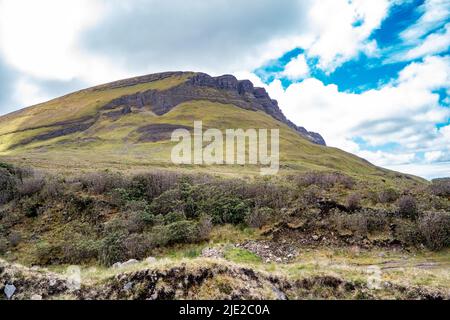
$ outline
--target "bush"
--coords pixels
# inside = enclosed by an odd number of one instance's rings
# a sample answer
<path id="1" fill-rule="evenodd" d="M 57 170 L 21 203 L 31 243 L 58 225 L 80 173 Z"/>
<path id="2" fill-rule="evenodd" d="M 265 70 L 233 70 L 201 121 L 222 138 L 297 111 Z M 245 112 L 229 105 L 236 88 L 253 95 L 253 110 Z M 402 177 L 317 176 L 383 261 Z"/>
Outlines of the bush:
<path id="1" fill-rule="evenodd" d="M 437 212 L 435 213 L 426 213 L 420 220 L 419 225 L 419 229 L 421 233 L 425 240 L 425 243 L 427 247 L 433 250 L 440 250 L 450 246 L 450 213 Z"/>
<path id="2" fill-rule="evenodd" d="M 129 187 L 131 191 L 132 196 L 136 199 L 145 199 L 150 202 L 155 198 L 163 194 L 164 192 L 174 188 L 177 184 L 180 177 L 178 174 L 170 172 L 154 172 L 142 174 L 138 174 L 132 177 Z"/>
<path id="3" fill-rule="evenodd" d="M 180 194 L 179 190 L 175 189 L 169 190 L 164 192 L 158 197 L 154 199 L 150 205 L 150 211 L 155 215 L 159 214 L 166 215 L 172 212 L 179 212 L 183 211 L 183 202 L 181 201 Z"/>
<path id="4" fill-rule="evenodd" d="M 7 252 L 8 248 L 8 240 L 2 236 L 0 236 L 0 256 L 5 254 Z"/>
<path id="5" fill-rule="evenodd" d="M 60 245 L 56 244 L 52 244 L 46 241 L 42 241 L 37 244 L 35 248 L 35 263 L 39 265 L 49 265 L 55 263 L 60 263 L 62 255 L 62 249 Z"/>
<path id="6" fill-rule="evenodd" d="M 307 187 L 303 194 L 303 199 L 306 205 L 315 205 L 321 198 L 322 197 L 320 189 L 316 186 L 314 185 L 310 185 L 312 186 Z"/>
<path id="7" fill-rule="evenodd" d="M 203 205 L 202 212 L 207 212 L 211 215 L 213 223 L 218 224 L 224 224 L 228 223 L 233 224 L 239 224 L 244 222 L 247 215 L 250 211 L 249 207 L 248 202 L 239 198 L 224 196 L 226 197 L 212 198 Z"/>
<path id="8" fill-rule="evenodd" d="M 142 234 L 132 234 L 125 238 L 124 245 L 128 259 L 142 259 L 146 257 L 149 251 L 153 246 L 149 239 L 148 235 Z"/>
<path id="9" fill-rule="evenodd" d="M 435 195 L 437 196 L 446 197 L 450 197 L 450 178 L 442 178 L 440 179 L 436 179 L 432 180 L 432 184 L 430 187 L 431 192 Z"/>
<path id="10" fill-rule="evenodd" d="M 168 225 L 167 226 L 168 244 L 185 243 L 189 243 L 198 241 L 198 230 L 196 222 L 184 220 L 186 221 L 178 221 Z"/>
<path id="11" fill-rule="evenodd" d="M 90 239 L 87 237 L 80 237 L 65 241 L 62 245 L 63 257 L 63 261 L 61 261 L 65 263 L 76 264 L 87 263 L 93 260 L 98 258 L 100 243 L 94 239 Z"/>
<path id="12" fill-rule="evenodd" d="M 418 210 L 417 206 L 416 201 L 412 196 L 406 195 L 407 196 L 402 196 L 398 201 L 398 212 L 400 216 L 405 218 L 416 219 L 418 215 Z"/>
<path id="13" fill-rule="evenodd" d="M 51 177 L 51 178 L 47 179 L 44 185 L 41 190 L 41 195 L 43 199 L 47 199 L 50 200 L 54 199 L 62 195 L 63 193 L 64 187 L 63 183 L 62 183 L 55 178 Z"/>
<path id="14" fill-rule="evenodd" d="M 346 206 L 349 211 L 353 212 L 359 209 L 360 207 L 361 197 L 359 194 L 355 193 L 353 193 L 348 196 L 346 200 Z"/>
<path id="15" fill-rule="evenodd" d="M 179 221 L 186 220 L 186 216 L 181 212 L 172 212 L 164 216 L 164 223 L 166 224 L 170 224 Z"/>
<path id="16" fill-rule="evenodd" d="M 254 228 L 261 228 L 269 222 L 273 215 L 273 209 L 265 207 L 261 207 L 263 208 L 256 208 L 251 211 L 248 215 L 246 219 L 247 224 L 251 227 Z"/>
<path id="17" fill-rule="evenodd" d="M 395 202 L 398 198 L 399 197 L 398 193 L 395 189 L 389 188 L 382 191 L 378 194 L 378 201 L 381 203 L 390 203 Z"/>
<path id="18" fill-rule="evenodd" d="M 105 223 L 105 232 L 115 232 L 138 233 L 143 232 L 146 226 L 153 224 L 155 217 L 149 213 L 144 211 L 138 211 L 134 212 L 122 212 L 118 214 L 112 219 Z"/>
<path id="19" fill-rule="evenodd" d="M 84 188 L 96 194 L 103 194 L 108 192 L 114 189 L 120 188 L 124 186 L 124 181 L 123 177 L 119 174 L 105 171 L 106 172 L 96 172 L 88 173 L 80 177 L 80 181 L 83 187 Z"/>
<path id="20" fill-rule="evenodd" d="M 43 188 L 45 184 L 45 179 L 41 176 L 35 176 L 24 179 L 19 185 L 18 188 L 18 193 L 19 193 L 21 197 L 32 196 L 40 192 Z"/>
<path id="21" fill-rule="evenodd" d="M 7 169 L 0 167 L 0 205 L 8 202 L 12 200 L 16 192 L 17 185 L 17 181 L 16 179 Z"/>
<path id="22" fill-rule="evenodd" d="M 21 242 L 22 238 L 20 234 L 20 233 L 12 231 L 9 235 L 8 238 L 9 244 L 13 247 L 15 247 Z"/>
<path id="23" fill-rule="evenodd" d="M 386 230 L 389 223 L 388 217 L 384 214 L 379 212 L 367 211 L 363 211 L 352 214 L 340 213 L 335 214 L 332 218 L 333 223 L 337 229 L 341 231 L 348 230 L 360 236 L 366 236 L 370 233 L 383 231 Z"/>
<path id="24" fill-rule="evenodd" d="M 199 241 L 208 240 L 213 227 L 212 221 L 211 217 L 206 215 L 202 215 L 199 220 L 197 228 L 198 228 L 198 239 Z"/>
<path id="25" fill-rule="evenodd" d="M 328 189 L 333 187 L 337 185 L 341 185 L 346 188 L 351 189 L 355 184 L 354 180 L 350 177 L 340 173 L 336 172 L 332 173 L 318 172 L 311 172 L 298 176 L 294 178 L 294 179 L 298 185 L 305 187 L 312 186 L 310 185 L 315 185 L 321 188 Z"/>
<path id="26" fill-rule="evenodd" d="M 411 221 L 403 220 L 399 220 L 396 225 L 395 232 L 395 237 L 404 244 L 411 246 L 416 246 L 423 243 L 423 238 L 421 233 L 416 223 Z"/>
<path id="27" fill-rule="evenodd" d="M 28 197 L 26 198 L 21 201 L 22 210 L 23 214 L 27 217 L 33 218 L 37 217 L 40 213 L 43 206 L 38 196 L 34 195 L 36 196 Z"/>
<path id="28" fill-rule="evenodd" d="M 126 234 L 122 232 L 117 232 L 117 231 L 109 234 L 101 241 L 99 251 L 99 261 L 102 265 L 106 266 L 110 266 L 117 262 L 121 262 L 127 260 L 127 250 L 124 245 L 126 238 Z"/>
<path id="29" fill-rule="evenodd" d="M 349 230 L 356 235 L 361 236 L 366 236 L 369 230 L 368 229 L 367 218 L 364 214 L 358 213 L 350 215 L 343 213 L 338 213 L 333 216 L 333 222 L 336 227 L 339 231 Z"/>

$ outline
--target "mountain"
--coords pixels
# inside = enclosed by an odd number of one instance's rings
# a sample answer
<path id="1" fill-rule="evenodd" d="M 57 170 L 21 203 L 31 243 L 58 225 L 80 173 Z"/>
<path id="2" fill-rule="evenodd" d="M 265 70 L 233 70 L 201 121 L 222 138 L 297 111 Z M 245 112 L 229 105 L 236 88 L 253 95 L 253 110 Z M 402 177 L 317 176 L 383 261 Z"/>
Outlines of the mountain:
<path id="1" fill-rule="evenodd" d="M 213 77 L 203 73 L 185 72 L 166 72 L 122 80 L 86 89 L 0 117 L 0 158 L 50 169 L 113 167 L 124 169 L 133 169 L 151 166 L 171 167 L 170 153 L 174 143 L 170 141 L 171 132 L 176 128 L 192 129 L 193 121 L 202 120 L 204 129 L 211 128 L 225 129 L 230 128 L 280 128 L 280 159 L 282 169 L 303 171 L 310 170 L 335 170 L 354 175 L 369 175 L 381 179 L 388 175 L 406 177 L 377 167 L 360 158 L 335 148 L 327 147 L 321 135 L 295 125 L 284 116 L 276 101 L 270 98 L 265 89 L 256 87 L 248 80 L 237 80 L 234 76 L 228 75 Z M 255 168 L 249 166 L 217 167 L 207 169 L 222 172 L 254 172 Z"/>

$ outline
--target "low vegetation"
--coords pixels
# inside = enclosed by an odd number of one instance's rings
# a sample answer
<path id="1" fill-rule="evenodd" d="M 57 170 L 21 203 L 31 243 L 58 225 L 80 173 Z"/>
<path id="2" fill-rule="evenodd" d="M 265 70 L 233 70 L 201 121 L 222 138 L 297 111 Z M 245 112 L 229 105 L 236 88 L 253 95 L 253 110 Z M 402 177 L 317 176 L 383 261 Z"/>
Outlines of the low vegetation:
<path id="1" fill-rule="evenodd" d="M 0 170 L 0 254 L 14 257 L 27 263 L 40 265 L 98 263 L 108 266 L 129 259 L 142 259 L 158 250 L 180 244 L 193 244 L 208 241 L 213 229 L 226 224 L 266 231 L 286 223 L 293 225 L 297 221 L 303 221 L 297 229 L 299 234 L 337 234 L 340 239 L 352 239 L 350 243 L 359 243 L 376 235 L 384 234 L 391 244 L 400 243 L 404 246 L 424 246 L 432 250 L 440 250 L 450 246 L 450 200 L 445 192 L 447 180 L 435 182 L 426 190 L 399 190 L 390 188 L 374 190 L 343 174 L 313 172 L 280 178 L 263 179 L 255 178 L 249 180 L 217 177 L 201 174 L 181 174 L 165 171 L 158 171 L 126 175 L 108 170 L 67 177 L 41 173 L 1 163 Z M 239 259 L 243 252 L 237 251 L 232 254 Z"/>

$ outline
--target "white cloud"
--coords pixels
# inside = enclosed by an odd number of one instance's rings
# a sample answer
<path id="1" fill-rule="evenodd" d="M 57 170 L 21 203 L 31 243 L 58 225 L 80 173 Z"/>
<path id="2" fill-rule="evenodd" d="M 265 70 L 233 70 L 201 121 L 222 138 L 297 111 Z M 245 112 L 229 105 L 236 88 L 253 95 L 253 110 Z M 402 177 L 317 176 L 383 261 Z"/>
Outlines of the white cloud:
<path id="1" fill-rule="evenodd" d="M 373 31 L 380 27 L 381 23 L 386 16 L 393 2 L 388 0 L 370 1 L 358 0 L 354 1 L 338 0 L 324 0 L 322 1 L 316 1 L 310 12 L 311 23 L 314 27 L 314 30 L 318 31 L 316 40 L 309 48 L 308 55 L 319 58 L 318 66 L 328 72 L 330 72 L 343 63 L 355 57 L 361 52 L 365 52 L 368 54 L 375 54 L 377 50 L 376 42 L 368 40 Z"/>
<path id="2" fill-rule="evenodd" d="M 439 150 L 440 151 L 434 151 L 426 152 L 424 155 L 425 160 L 430 163 L 438 161 L 444 156 L 444 152 Z"/>
<path id="3" fill-rule="evenodd" d="M 28 76 L 43 79 L 67 81 L 76 78 L 89 85 L 135 75 L 168 70 L 195 70 L 218 74 L 253 70 L 269 60 L 277 58 L 286 52 L 297 47 L 308 48 L 310 54 L 319 58 L 321 67 L 330 70 L 361 52 L 375 52 L 377 43 L 366 40 L 385 16 L 390 3 L 390 0 L 368 1 L 326 0 L 322 1 L 300 0 L 280 3 L 267 0 L 246 1 L 236 5 L 226 0 L 196 1 L 187 3 L 181 0 L 164 1 L 136 0 L 127 2 L 99 0 L 0 0 L 0 49 L 9 65 Z"/>
<path id="4" fill-rule="evenodd" d="M 33 82 L 28 80 L 24 78 L 18 79 L 13 97 L 20 105 L 26 106 L 30 106 L 38 103 L 44 101 L 49 100 L 51 97 L 41 90 L 39 86 L 35 85 Z"/>
<path id="5" fill-rule="evenodd" d="M 447 0 L 426 0 L 424 4 L 421 7 L 422 15 L 415 24 L 411 25 L 405 30 L 401 33 L 401 37 L 404 41 L 409 42 L 417 42 L 418 40 L 446 22 L 450 16 L 450 2 Z"/>
<path id="6" fill-rule="evenodd" d="M 396 171 L 401 172 L 412 174 L 419 176 L 424 177 L 431 180 L 432 179 L 446 177 L 450 177 L 450 162 L 442 162 L 440 163 L 428 164 L 418 163 L 414 163 L 398 165 L 387 165 L 386 168 Z"/>
<path id="7" fill-rule="evenodd" d="M 430 34 L 426 37 L 424 41 L 417 46 L 409 50 L 402 58 L 405 60 L 411 60 L 428 55 L 433 54 L 444 52 L 448 50 L 450 46 L 450 22 L 439 32 Z"/>
<path id="8" fill-rule="evenodd" d="M 79 78 L 89 82 L 106 81 L 111 80 L 111 76 L 120 76 L 125 74 L 117 70 L 118 63 L 112 64 L 97 55 L 85 52 L 79 47 L 79 37 L 84 30 L 96 23 L 98 17 L 102 11 L 101 3 L 96 0 L 69 0 L 65 1 L 51 0 L 32 1 L 22 0 L 2 0 L 0 4 L 0 52 L 9 65 L 25 75 L 43 79 L 61 80 L 65 81 L 75 78 Z"/>
<path id="9" fill-rule="evenodd" d="M 305 78 L 309 73 L 309 68 L 306 60 L 305 55 L 301 54 L 295 58 L 290 61 L 285 67 L 284 72 L 283 70 L 282 75 L 292 80 L 297 80 Z"/>
<path id="10" fill-rule="evenodd" d="M 378 89 L 366 91 L 360 94 L 340 92 L 335 84 L 327 85 L 312 77 L 291 85 L 284 91 L 279 80 L 275 80 L 268 87 L 269 92 L 279 103 L 287 117 L 296 123 L 305 125 L 310 130 L 321 132 L 328 144 L 357 154 L 381 166 L 405 164 L 416 161 L 416 153 L 450 150 L 450 126 L 436 130 L 435 123 L 446 123 L 450 117 L 450 109 L 439 105 L 439 95 L 433 92 L 440 88 L 448 89 L 450 85 L 450 57 L 429 57 L 420 63 L 411 63 L 400 72 L 398 79 Z M 362 151 L 353 140 L 357 137 L 362 138 L 372 147 L 378 147 L 380 151 Z M 397 149 L 382 152 L 383 146 L 389 143 L 399 144 Z"/>

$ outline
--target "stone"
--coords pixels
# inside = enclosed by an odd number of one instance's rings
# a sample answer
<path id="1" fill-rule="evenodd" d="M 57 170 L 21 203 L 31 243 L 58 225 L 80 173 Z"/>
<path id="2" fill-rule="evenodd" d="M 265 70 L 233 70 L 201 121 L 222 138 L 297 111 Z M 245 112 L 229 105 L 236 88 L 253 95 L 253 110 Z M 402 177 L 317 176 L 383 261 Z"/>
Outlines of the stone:
<path id="1" fill-rule="evenodd" d="M 151 264 L 158 262 L 156 261 L 158 260 L 154 257 L 149 257 L 145 259 L 145 262 Z"/>
<path id="2" fill-rule="evenodd" d="M 7 299 L 11 299 L 14 294 L 15 293 L 17 288 L 12 284 L 7 284 L 4 289 L 4 292 L 7 298 Z"/>
<path id="3" fill-rule="evenodd" d="M 205 248 L 204 250 L 203 248 L 201 255 L 202 257 L 211 258 L 217 258 L 215 259 L 223 258 L 224 256 L 223 250 L 219 248 Z"/>
<path id="4" fill-rule="evenodd" d="M 132 282 L 128 282 L 128 283 L 124 285 L 123 289 L 126 291 L 128 291 L 132 289 L 133 285 L 133 284 Z"/>
<path id="5" fill-rule="evenodd" d="M 137 264 L 138 262 L 139 264 L 139 261 L 135 259 L 131 259 L 121 264 L 121 267 L 126 267 Z"/>
<path id="6" fill-rule="evenodd" d="M 38 294 L 33 294 L 30 299 L 31 300 L 42 300 L 42 296 Z"/>
<path id="7" fill-rule="evenodd" d="M 313 234 L 312 239 L 315 241 L 319 240 L 319 236 L 318 235 L 314 235 Z"/>

